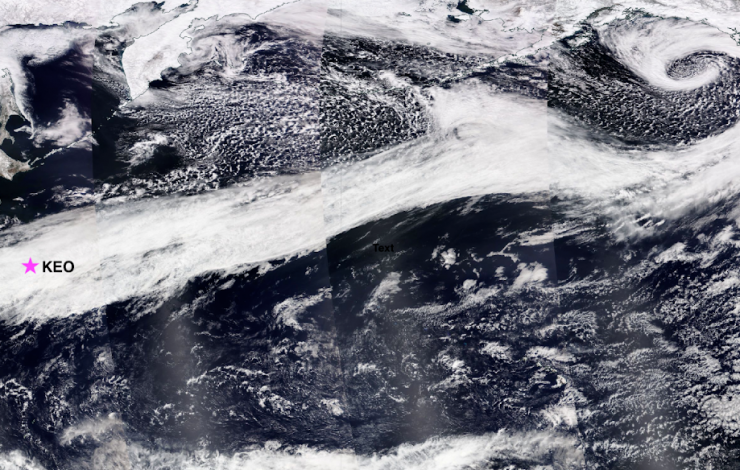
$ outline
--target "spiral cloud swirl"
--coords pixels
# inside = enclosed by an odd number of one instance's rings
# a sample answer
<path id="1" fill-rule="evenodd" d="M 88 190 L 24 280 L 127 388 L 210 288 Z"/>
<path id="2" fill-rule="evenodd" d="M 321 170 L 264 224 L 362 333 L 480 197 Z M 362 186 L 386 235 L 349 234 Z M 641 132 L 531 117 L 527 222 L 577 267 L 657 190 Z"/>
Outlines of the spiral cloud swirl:
<path id="1" fill-rule="evenodd" d="M 708 25 L 678 18 L 660 18 L 645 13 L 597 25 L 585 22 L 577 33 L 554 44 L 551 68 L 549 105 L 564 112 L 583 124 L 623 144 L 640 145 L 688 144 L 725 131 L 738 120 L 737 104 L 739 96 L 740 49 L 728 35 Z M 683 37 L 692 37 L 691 41 L 679 40 Z"/>

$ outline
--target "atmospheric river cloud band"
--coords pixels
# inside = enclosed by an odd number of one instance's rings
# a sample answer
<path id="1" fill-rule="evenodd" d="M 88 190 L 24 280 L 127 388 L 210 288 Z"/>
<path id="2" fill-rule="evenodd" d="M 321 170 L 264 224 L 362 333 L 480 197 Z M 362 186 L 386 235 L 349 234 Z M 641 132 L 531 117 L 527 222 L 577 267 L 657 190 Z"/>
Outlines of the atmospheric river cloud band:
<path id="1" fill-rule="evenodd" d="M 318 49 L 327 37 L 373 37 L 419 45 L 451 55 L 488 55 L 464 79 L 451 73 L 444 84 L 423 87 L 391 71 L 383 71 L 374 85 L 415 98 L 426 126 L 422 135 L 386 146 L 365 159 L 347 160 L 300 174 L 267 172 L 219 189 L 145 197 L 135 192 L 115 198 L 88 196 L 92 204 L 41 217 L 0 232 L 0 265 L 17 267 L 0 271 L 0 320 L 12 328 L 26 321 L 35 324 L 87 314 L 100 319 L 109 304 L 137 299 L 151 310 L 182 292 L 194 278 L 214 274 L 216 278 L 257 268 L 258 275 L 269 273 L 284 259 L 306 259 L 355 228 L 381 223 L 396 215 L 468 198 L 463 214 L 481 209 L 488 195 L 503 196 L 513 205 L 525 202 L 538 211 L 561 211 L 566 216 L 547 230 L 529 226 L 501 250 L 478 254 L 484 259 L 504 259 L 496 275 L 504 282 L 504 263 L 512 263 L 509 289 L 479 285 L 479 272 L 472 268 L 454 289 L 461 302 L 441 301 L 392 311 L 445 323 L 468 307 L 532 293 L 553 299 L 551 254 L 553 242 L 570 228 L 569 221 L 604 220 L 607 234 L 617 240 L 647 240 L 694 211 L 740 195 L 740 145 L 737 124 L 694 140 L 616 145 L 609 126 L 595 130 L 546 102 L 547 75 L 554 63 L 576 77 L 569 54 L 585 46 L 601 47 L 655 93 L 687 93 L 721 82 L 740 53 L 729 29 L 738 14 L 724 15 L 688 3 L 672 8 L 632 1 L 655 15 L 642 23 L 625 21 L 635 10 L 602 2 L 532 2 L 520 9 L 515 2 L 493 2 L 475 26 L 447 30 L 448 10 L 421 9 L 417 16 L 389 14 L 372 2 L 316 2 L 276 3 L 203 0 L 183 7 L 168 1 L 148 22 L 137 22 L 134 13 L 119 14 L 131 3 L 116 3 L 103 19 L 50 8 L 44 21 L 83 20 L 97 27 L 117 29 L 129 43 L 121 62 L 130 94 L 123 106 L 130 111 L 154 103 L 161 97 L 147 87 L 169 68 L 204 58 L 212 45 L 226 63 L 220 79 L 241 66 L 227 41 L 196 42 L 198 33 L 215 24 L 263 22 L 287 30 Z M 578 376 L 582 351 L 566 352 L 544 346 L 528 347 L 527 357 L 514 359 L 511 348 L 496 341 L 483 342 L 476 352 L 494 360 L 556 365 L 540 374 L 554 377 L 552 387 L 565 389 L 562 401 L 536 414 L 547 430 L 440 437 L 392 447 L 381 455 L 365 455 L 345 450 L 324 451 L 309 447 L 285 448 L 275 441 L 231 455 L 144 449 L 115 439 L 104 444 L 111 454 L 125 454 L 135 468 L 260 468 L 438 469 L 477 468 L 501 459 L 557 468 L 573 468 L 584 464 L 583 448 L 572 432 L 593 413 L 575 407 L 577 385 L 561 369 Z M 58 126 L 33 121 L 28 132 L 36 139 L 66 146 L 82 140 L 92 127 L 71 105 Z M 19 111 L 26 114 L 29 84 L 18 65 L 22 50 L 0 55 L 2 97 L 13 96 Z M 285 326 L 300 328 L 295 313 L 348 293 L 324 288 L 315 296 L 288 296 L 268 310 Z M 14 44 L 39 48 L 38 62 L 53 60 L 67 47 L 89 45 L 89 28 L 80 28 L 79 37 L 60 36 L 51 28 L 37 45 L 24 42 L 25 34 L 13 31 Z M 454 390 L 470 377 L 473 364 L 447 343 L 433 361 L 450 374 L 439 383 Z M 359 316 L 364 316 L 418 280 L 415 271 L 403 278 L 400 269 L 381 278 Z M 86 421 L 60 430 L 59 444 L 92 440 L 123 425 L 116 417 L 104 422 Z M 485 76 L 510 67 L 536 71 L 536 78 L 527 78 L 529 93 L 504 91 Z M 443 275 L 478 256 L 440 243 L 430 255 Z M 678 242 L 632 271 L 655 269 L 674 261 L 706 262 Z M 35 261 L 74 260 L 75 272 L 24 274 L 20 263 L 31 256 Z M 154 132 L 131 147 L 132 165 L 145 161 L 170 139 Z M 732 404 L 714 397 L 702 403 L 705 413 L 733 431 Z M 16 451 L 0 455 L 0 465 L 16 468 L 39 466 Z M 732 245 L 735 232 L 729 227 L 706 242 L 721 247 Z M 737 278 L 730 275 L 711 284 L 711 295 L 736 285 Z M 592 322 L 593 312 L 568 311 L 563 322 Z M 552 306 L 545 301 L 520 316 L 529 321 Z M 324 402 L 334 418 L 346 412 L 336 400 Z M 539 341 L 558 326 L 556 321 L 533 332 Z M 362 82 L 350 76 L 341 77 L 347 89 L 362 89 Z M 417 2 L 393 2 L 394 8 L 416 12 Z M 9 381 L 0 385 L 21 395 L 32 392 Z M 583 289 L 589 281 L 577 280 L 559 291 Z M 530 247 L 540 258 L 531 262 L 519 259 Z M 356 375 L 379 366 L 357 363 Z M 641 325 L 642 311 L 624 321 Z M 645 320 L 647 335 L 661 329 Z M 314 125 L 308 110 L 300 120 Z M 281 77 L 272 75 L 257 78 L 265 82 Z M 697 39 L 694 43 L 678 40 L 689 35 Z M 126 319 L 135 323 L 146 311 Z M 566 47 L 556 40 L 571 36 Z"/>

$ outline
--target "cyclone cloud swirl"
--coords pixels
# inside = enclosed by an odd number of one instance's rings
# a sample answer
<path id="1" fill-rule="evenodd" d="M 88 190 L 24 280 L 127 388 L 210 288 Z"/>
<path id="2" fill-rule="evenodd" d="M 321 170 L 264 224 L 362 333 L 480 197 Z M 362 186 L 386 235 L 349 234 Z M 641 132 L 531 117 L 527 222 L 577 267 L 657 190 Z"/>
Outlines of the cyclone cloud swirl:
<path id="1" fill-rule="evenodd" d="M 740 115 L 737 104 L 740 97 L 740 50 L 728 36 L 709 26 L 681 19 L 643 16 L 629 19 L 619 19 L 599 28 L 585 23 L 579 32 L 558 42 L 553 48 L 549 86 L 549 105 L 571 116 L 583 125 L 599 131 L 625 145 L 653 146 L 690 144 L 707 137 L 721 133 L 734 125 Z M 681 36 L 690 36 L 692 41 L 680 41 Z"/>

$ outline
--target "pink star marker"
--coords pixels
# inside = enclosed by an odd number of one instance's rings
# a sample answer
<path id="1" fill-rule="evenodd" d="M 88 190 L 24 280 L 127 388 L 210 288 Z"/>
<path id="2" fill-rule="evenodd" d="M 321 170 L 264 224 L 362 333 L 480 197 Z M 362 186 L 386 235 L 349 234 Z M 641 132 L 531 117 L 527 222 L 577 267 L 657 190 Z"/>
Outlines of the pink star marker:
<path id="1" fill-rule="evenodd" d="M 36 273 L 35 268 L 39 263 L 34 263 L 30 257 L 28 263 L 22 263 L 22 265 L 26 266 L 26 269 L 24 274 L 30 272 Z"/>

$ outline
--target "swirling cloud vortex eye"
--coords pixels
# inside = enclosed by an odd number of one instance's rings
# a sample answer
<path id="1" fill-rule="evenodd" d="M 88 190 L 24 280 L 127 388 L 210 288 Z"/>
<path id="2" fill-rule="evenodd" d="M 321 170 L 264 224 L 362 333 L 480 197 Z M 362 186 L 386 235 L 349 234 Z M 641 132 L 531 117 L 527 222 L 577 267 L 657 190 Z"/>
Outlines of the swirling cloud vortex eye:
<path id="1" fill-rule="evenodd" d="M 726 35 L 711 27 L 684 20 L 643 17 L 615 21 L 602 26 L 585 25 L 576 35 L 563 39 L 554 47 L 550 69 L 548 103 L 550 107 L 563 111 L 587 127 L 631 145 L 664 145 L 687 144 L 720 133 L 735 124 L 739 115 L 737 103 L 740 97 L 740 48 Z M 677 38 L 691 33 L 690 44 Z"/>

